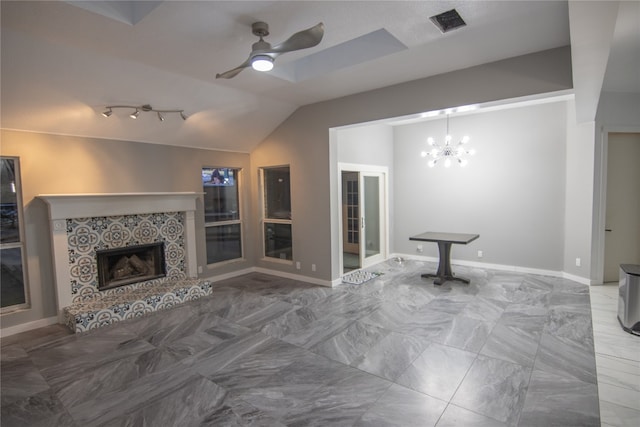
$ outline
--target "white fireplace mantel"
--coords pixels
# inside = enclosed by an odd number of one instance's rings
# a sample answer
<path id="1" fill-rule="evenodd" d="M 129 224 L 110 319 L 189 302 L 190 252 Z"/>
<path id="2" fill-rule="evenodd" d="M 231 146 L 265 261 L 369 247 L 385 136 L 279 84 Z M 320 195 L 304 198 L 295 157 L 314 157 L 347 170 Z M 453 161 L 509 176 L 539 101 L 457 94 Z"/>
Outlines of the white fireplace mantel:
<path id="1" fill-rule="evenodd" d="M 147 193 L 65 194 L 48 194 L 38 195 L 49 205 L 50 219 L 54 220 L 76 218 L 103 216 L 109 216 L 163 212 L 195 211 L 195 204 L 197 197 L 202 193 L 188 192 L 151 192 Z"/>
<path id="2" fill-rule="evenodd" d="M 202 193 L 190 192 L 150 192 L 148 193 L 116 193 L 94 194 L 44 194 L 37 196 L 48 205 L 54 262 L 57 302 L 59 315 L 61 315 L 62 309 L 72 304 L 68 252 L 69 247 L 66 229 L 66 219 L 175 212 L 184 212 L 185 220 L 185 242 L 187 258 L 185 264 L 188 277 L 197 277 L 197 261 L 195 219 L 196 200 Z"/>

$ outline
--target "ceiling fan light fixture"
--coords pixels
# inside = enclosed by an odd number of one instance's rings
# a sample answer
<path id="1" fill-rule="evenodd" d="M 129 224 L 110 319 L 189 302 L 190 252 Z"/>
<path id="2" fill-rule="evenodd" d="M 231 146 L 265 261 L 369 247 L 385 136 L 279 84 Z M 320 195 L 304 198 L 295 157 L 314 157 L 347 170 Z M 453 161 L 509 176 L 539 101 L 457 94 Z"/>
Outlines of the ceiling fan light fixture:
<path id="1" fill-rule="evenodd" d="M 268 55 L 257 55 L 252 58 L 251 64 L 253 69 L 259 71 L 265 72 L 273 69 L 273 58 Z"/>

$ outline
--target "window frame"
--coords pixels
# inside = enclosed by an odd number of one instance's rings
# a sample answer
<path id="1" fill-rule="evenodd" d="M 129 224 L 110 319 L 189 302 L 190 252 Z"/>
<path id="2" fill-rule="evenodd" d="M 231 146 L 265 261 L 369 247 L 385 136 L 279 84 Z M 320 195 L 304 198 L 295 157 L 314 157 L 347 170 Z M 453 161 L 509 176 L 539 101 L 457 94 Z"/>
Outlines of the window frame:
<path id="1" fill-rule="evenodd" d="M 245 260 L 245 247 L 244 240 L 245 230 L 243 218 L 244 207 L 242 202 L 243 168 L 228 166 L 223 167 L 219 166 L 201 166 L 201 174 L 204 169 L 230 169 L 235 171 L 236 175 L 234 178 L 235 182 L 236 193 L 238 209 L 238 218 L 234 219 L 217 221 L 206 221 L 206 194 L 203 182 L 203 207 L 204 227 L 205 249 L 205 258 L 207 267 L 219 266 Z M 240 231 L 239 241 L 240 245 L 240 256 L 236 258 L 228 259 L 212 263 L 208 263 L 207 242 L 207 229 L 215 227 L 222 227 L 230 225 L 239 225 Z"/>
<path id="2" fill-rule="evenodd" d="M 15 182 L 16 206 L 18 221 L 18 232 L 19 242 L 4 243 L 0 242 L 0 249 L 20 249 L 20 257 L 22 269 L 23 287 L 25 299 L 24 303 L 17 304 L 5 307 L 0 307 L 0 315 L 1 315 L 31 308 L 30 287 L 28 277 L 28 268 L 26 260 L 26 252 L 24 218 L 24 214 L 22 192 L 22 184 L 20 158 L 16 156 L 9 156 L 1 155 L 0 159 L 4 160 L 6 159 L 13 160 L 15 169 Z"/>
<path id="3" fill-rule="evenodd" d="M 293 265 L 294 261 L 293 228 L 293 210 L 291 184 L 291 167 L 288 163 L 283 165 L 265 166 L 259 168 L 259 184 L 261 199 L 261 222 L 262 260 L 272 262 L 280 263 L 289 265 Z M 265 179 L 266 178 L 265 171 L 272 169 L 278 169 L 281 168 L 287 168 L 289 173 L 289 188 L 290 214 L 288 219 L 280 218 L 273 218 L 267 217 L 267 191 Z M 290 226 L 291 234 L 291 259 L 285 259 L 273 257 L 267 255 L 265 228 L 267 224 L 285 224 Z"/>

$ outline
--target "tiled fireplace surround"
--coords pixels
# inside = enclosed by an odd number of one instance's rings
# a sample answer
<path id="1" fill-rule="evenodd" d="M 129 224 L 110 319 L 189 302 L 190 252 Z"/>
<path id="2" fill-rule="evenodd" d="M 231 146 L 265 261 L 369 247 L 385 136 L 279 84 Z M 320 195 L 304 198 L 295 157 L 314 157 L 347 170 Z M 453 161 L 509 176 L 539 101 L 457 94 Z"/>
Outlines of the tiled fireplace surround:
<path id="1" fill-rule="evenodd" d="M 211 292 L 211 284 L 207 281 L 198 280 L 195 238 L 195 210 L 198 193 L 141 193 L 40 195 L 49 208 L 58 313 L 60 322 L 67 324 L 73 331 L 80 332 L 169 307 L 190 300 L 196 299 Z M 99 292 L 96 250 L 111 249 L 164 241 L 166 269 L 166 277 L 128 285 Z"/>

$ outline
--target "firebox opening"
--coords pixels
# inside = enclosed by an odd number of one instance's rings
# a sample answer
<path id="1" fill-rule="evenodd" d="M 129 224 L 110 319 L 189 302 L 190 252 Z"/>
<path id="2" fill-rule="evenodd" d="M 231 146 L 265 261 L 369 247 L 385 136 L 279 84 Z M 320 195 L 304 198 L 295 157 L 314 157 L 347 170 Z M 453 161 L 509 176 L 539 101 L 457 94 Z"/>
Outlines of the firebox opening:
<path id="1" fill-rule="evenodd" d="M 98 290 L 104 290 L 114 288 L 130 284 L 166 276 L 164 253 L 164 243 L 158 243 L 133 246 L 120 248 L 96 251 L 98 268 Z"/>

